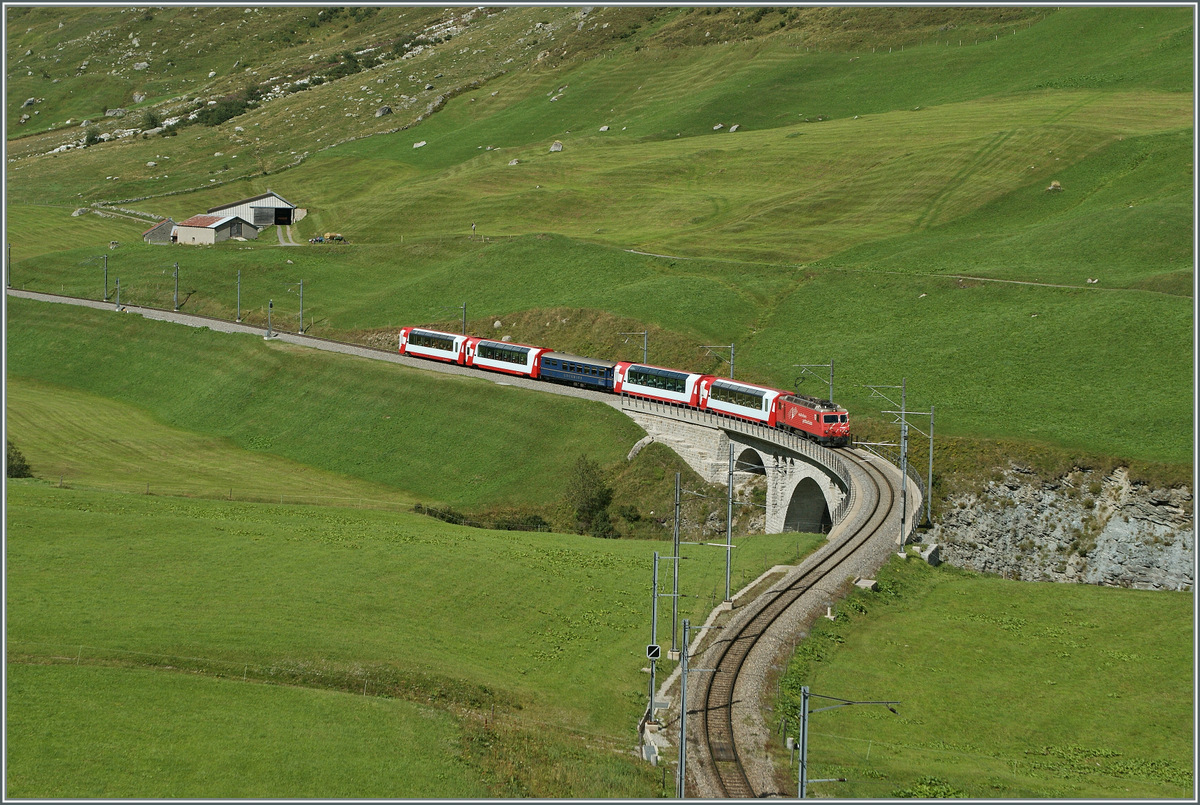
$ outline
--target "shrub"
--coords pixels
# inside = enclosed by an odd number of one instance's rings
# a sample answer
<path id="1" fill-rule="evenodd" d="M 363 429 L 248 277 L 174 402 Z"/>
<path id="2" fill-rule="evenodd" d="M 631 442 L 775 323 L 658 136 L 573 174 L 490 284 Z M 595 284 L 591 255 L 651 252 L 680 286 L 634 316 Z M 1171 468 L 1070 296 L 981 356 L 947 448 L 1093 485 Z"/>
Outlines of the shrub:
<path id="1" fill-rule="evenodd" d="M 579 457 L 571 471 L 567 482 L 566 501 L 575 515 L 577 533 L 588 533 L 597 536 L 611 536 L 616 534 L 607 511 L 614 493 L 598 463 L 590 459 L 584 454 Z"/>
<path id="2" fill-rule="evenodd" d="M 913 798 L 926 799 L 961 798 L 966 796 L 965 792 L 955 788 L 945 781 L 937 777 L 927 776 L 919 779 L 908 788 L 894 790 L 889 796 L 896 798 Z"/>
<path id="3" fill-rule="evenodd" d="M 23 478 L 32 477 L 32 471 L 27 461 L 21 452 L 14 444 L 11 440 L 6 440 L 7 446 L 6 473 L 7 477 L 12 478 Z"/>

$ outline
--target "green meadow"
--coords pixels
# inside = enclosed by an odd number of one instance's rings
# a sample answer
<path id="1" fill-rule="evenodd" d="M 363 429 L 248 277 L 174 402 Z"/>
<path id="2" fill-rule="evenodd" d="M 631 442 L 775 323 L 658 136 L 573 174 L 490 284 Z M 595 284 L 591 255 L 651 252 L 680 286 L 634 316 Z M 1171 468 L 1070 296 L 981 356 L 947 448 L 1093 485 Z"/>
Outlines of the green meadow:
<path id="1" fill-rule="evenodd" d="M 1191 10 L 1171 7 L 955 8 L 295 8 L 6 8 L 6 243 L 11 286 L 115 302 L 170 308 L 176 267 L 183 311 L 272 326 L 388 348 L 406 323 L 468 329 L 591 356 L 640 360 L 643 330 L 651 363 L 725 375 L 735 346 L 737 378 L 822 395 L 826 388 L 796 365 L 836 363 L 836 396 L 873 441 L 896 440 L 867 385 L 907 385 L 909 408 L 937 411 L 938 491 L 1018 460 L 1047 468 L 1122 465 L 1153 484 L 1194 474 L 1194 30 Z M 661 444 L 625 459 L 643 431 L 607 405 L 117 313 L 6 299 L 6 428 L 37 476 L 6 486 L 8 792 L 15 797 L 655 797 L 672 790 L 631 752 L 643 707 L 651 552 L 667 553 L 674 471 L 701 482 Z M 854 781 L 816 788 L 823 797 L 1172 798 L 1190 795 L 1191 596 L 1014 583 L 896 562 L 881 573 L 882 593 L 850 595 L 837 620 L 804 642 L 783 685 L 785 711 L 802 681 L 831 696 L 903 699 L 900 716 L 852 707 L 815 716 L 812 767 Z M 200 248 L 143 244 L 144 229 L 270 189 L 308 211 L 284 249 L 272 227 L 253 240 Z M 597 460 L 628 510 L 619 541 L 570 535 L 569 474 L 581 455 Z M 689 547 L 681 571 L 684 615 L 701 622 L 725 583 L 722 551 Z M 735 587 L 814 548 L 817 536 L 745 537 L 734 554 Z M 556 533 L 500 532 L 454 526 L 406 511 L 413 504 L 545 516 Z M 184 125 L 162 136 L 117 136 L 249 92 L 272 96 L 217 126 Z M 345 245 L 307 244 L 326 230 L 345 234 Z M 67 150 L 89 133 L 114 139 Z"/>
<path id="2" fill-rule="evenodd" d="M 651 550 L 662 544 L 546 533 L 495 532 L 449 525 L 419 515 L 358 509 L 246 503 L 74 489 L 29 480 L 9 483 L 7 504 L 7 591 L 10 722 L 9 791 L 41 796 L 231 796 L 432 795 L 502 794 L 532 784 L 537 794 L 653 796 L 656 776 L 637 769 L 629 753 L 644 697 Z M 690 547 L 681 574 L 681 617 L 702 618 L 712 604 L 708 593 L 723 584 L 724 558 L 718 550 Z M 735 581 L 812 548 L 820 538 L 778 535 L 744 540 L 736 556 Z M 515 781 L 485 781 L 522 743 L 566 755 L 558 788 L 539 788 L 535 770 L 518 774 Z M 99 730 L 106 732 L 103 757 L 138 756 L 140 763 L 94 780 L 83 767 L 64 777 L 40 749 L 87 753 Z M 360 751 L 359 741 L 396 730 L 429 736 L 396 768 L 397 739 Z M 300 776 L 288 770 L 329 747 L 354 758 L 350 767 L 324 760 Z M 274 772 L 260 776 L 254 769 L 287 752 L 293 728 L 304 723 L 298 754 Z M 493 720 L 495 750 L 482 751 L 456 733 L 474 734 L 484 718 Z M 342 709 L 361 722 L 365 737 L 345 725 L 327 734 L 319 726 Z M 222 770 L 221 758 L 260 745 L 262 753 L 252 765 Z M 100 685 L 102 699 L 55 696 L 82 684 Z M 129 697 L 145 686 L 151 704 L 129 711 Z M 587 745 L 608 747 L 598 758 L 577 750 Z M 199 765 L 185 761 L 192 751 L 209 756 Z M 277 711 L 263 721 L 254 716 L 264 706 Z M 160 779 L 146 788 L 141 775 L 152 772 Z M 61 733 L 51 728 L 56 719 L 73 726 Z M 659 626 L 669 634 L 669 608 Z M 193 724 L 184 737 L 177 719 Z"/>
<path id="3" fill-rule="evenodd" d="M 809 796 L 968 798 L 1169 799 L 1194 797 L 1194 594 L 1016 582 L 908 561 L 892 560 L 878 576 L 879 592 L 856 591 L 839 604 L 836 622 L 819 621 L 797 654 L 781 684 L 783 696 L 774 714 L 787 714 L 793 736 L 801 685 L 809 685 L 812 693 L 846 700 L 896 700 L 896 715 L 879 706 L 844 707 L 813 715 L 809 723 L 810 778 L 847 778 L 847 783 L 814 783 Z M 774 739 L 777 768 L 788 769 L 788 752 Z M 781 771 L 783 790 L 795 790 L 794 758 L 789 783 Z M 812 709 L 834 703 L 814 698 Z"/>

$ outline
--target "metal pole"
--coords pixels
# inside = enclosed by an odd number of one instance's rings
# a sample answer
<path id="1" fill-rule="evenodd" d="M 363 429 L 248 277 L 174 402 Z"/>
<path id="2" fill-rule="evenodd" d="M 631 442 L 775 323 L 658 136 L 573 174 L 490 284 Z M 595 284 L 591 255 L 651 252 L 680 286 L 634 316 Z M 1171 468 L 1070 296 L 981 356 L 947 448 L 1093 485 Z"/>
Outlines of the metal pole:
<path id="1" fill-rule="evenodd" d="M 237 308 L 236 321 L 240 323 L 242 319 L 240 311 L 241 283 L 241 272 L 239 268 L 237 275 Z"/>
<path id="2" fill-rule="evenodd" d="M 830 368 L 829 393 L 829 399 L 832 404 L 833 400 L 834 378 L 834 359 L 831 358 L 829 366 Z"/>
<path id="3" fill-rule="evenodd" d="M 800 740 L 798 774 L 798 797 L 803 800 L 806 796 L 807 780 L 808 776 L 807 769 L 809 690 L 809 686 L 802 686 L 801 693 L 800 728 Z"/>
<path id="4" fill-rule="evenodd" d="M 731 344 L 730 347 L 731 352 L 730 357 L 730 379 L 733 380 L 734 378 L 734 360 L 735 344 Z"/>
<path id="5" fill-rule="evenodd" d="M 933 466 L 934 432 L 934 406 L 930 405 L 929 461 L 928 470 L 928 478 L 926 492 L 926 521 L 931 524 L 932 477 Z"/>
<path id="6" fill-rule="evenodd" d="M 725 596 L 724 601 L 727 603 L 731 602 L 730 577 L 731 573 L 732 527 L 733 483 L 733 444 L 730 440 L 729 450 L 728 489 L 727 522 L 727 552 L 725 576 Z"/>
<path id="7" fill-rule="evenodd" d="M 269 300 L 268 313 L 268 321 L 267 338 L 272 337 L 272 319 L 273 303 L 273 299 Z"/>
<path id="8" fill-rule="evenodd" d="M 6 287 L 11 287 L 11 243 L 7 243 L 6 273 Z M 107 293 L 106 291 L 105 302 L 107 299 Z"/>
<path id="9" fill-rule="evenodd" d="M 683 799 L 685 795 L 686 753 L 687 684 L 688 668 L 688 640 L 690 628 L 690 620 L 685 618 L 683 622 L 683 643 L 681 647 L 680 708 L 679 760 L 677 769 L 676 798 Z"/>
<path id="10" fill-rule="evenodd" d="M 462 334 L 466 336 L 467 330 L 467 316 L 466 312 L 467 306 L 465 300 L 462 306 L 463 313 L 462 326 Z"/>
<path id="11" fill-rule="evenodd" d="M 643 331 L 643 363 L 648 363 L 648 331 Z"/>
<path id="12" fill-rule="evenodd" d="M 906 538 L 906 490 L 907 468 L 907 445 L 908 425 L 906 419 L 906 378 L 902 378 L 901 427 L 901 495 L 900 528 L 899 543 L 902 553 Z"/>
<path id="13" fill-rule="evenodd" d="M 679 551 L 680 492 L 680 473 L 677 471 L 675 482 L 675 510 L 673 541 L 674 558 L 672 596 L 672 652 L 678 651 L 677 641 L 678 605 L 678 591 Z"/>
<path id="14" fill-rule="evenodd" d="M 174 295 L 173 300 L 174 306 L 174 310 L 178 311 L 179 307 L 178 300 L 178 285 L 179 269 L 178 262 L 174 262 Z"/>
<path id="15" fill-rule="evenodd" d="M 104 297 L 103 301 L 107 301 L 109 297 L 108 286 L 108 275 L 107 254 L 102 255 L 103 261 L 105 286 Z"/>
<path id="16" fill-rule="evenodd" d="M 299 314 L 299 328 L 298 333 L 303 335 L 303 280 L 301 280 L 299 286 L 299 305 L 300 309 Z"/>
<path id="17" fill-rule="evenodd" d="M 657 613 L 659 553 L 655 550 L 653 560 L 652 600 L 651 615 L 651 636 L 650 645 L 657 645 Z M 650 657 L 650 667 L 649 716 L 648 721 L 655 722 L 655 681 L 657 660 Z"/>
<path id="18" fill-rule="evenodd" d="M 119 277 L 117 277 L 115 283 L 116 288 L 115 289 L 116 298 L 115 309 L 119 311 L 121 309 L 120 298 L 120 282 Z"/>

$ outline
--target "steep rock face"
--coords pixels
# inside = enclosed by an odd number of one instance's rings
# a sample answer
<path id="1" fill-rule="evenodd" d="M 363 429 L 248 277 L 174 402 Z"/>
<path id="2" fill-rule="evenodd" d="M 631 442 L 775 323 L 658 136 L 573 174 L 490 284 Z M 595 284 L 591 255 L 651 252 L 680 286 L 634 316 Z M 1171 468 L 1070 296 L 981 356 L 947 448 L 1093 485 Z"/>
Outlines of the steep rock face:
<path id="1" fill-rule="evenodd" d="M 1022 468 L 1012 468 L 999 480 L 990 482 L 982 493 L 965 495 L 949 500 L 950 506 L 926 538 L 941 545 L 941 560 L 962 567 L 1028 581 L 1058 581 L 1148 589 L 1190 589 L 1194 583 L 1194 538 L 1193 499 L 1190 488 L 1156 489 L 1130 481 L 1124 467 L 1107 476 L 1089 471 L 1076 471 L 1053 481 L 1043 481 Z"/>

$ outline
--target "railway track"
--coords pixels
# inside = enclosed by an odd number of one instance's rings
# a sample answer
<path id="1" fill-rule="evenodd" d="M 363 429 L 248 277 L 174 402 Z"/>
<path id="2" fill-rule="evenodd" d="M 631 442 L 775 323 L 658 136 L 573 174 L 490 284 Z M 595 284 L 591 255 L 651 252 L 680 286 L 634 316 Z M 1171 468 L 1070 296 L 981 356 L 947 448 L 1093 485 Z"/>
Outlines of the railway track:
<path id="1" fill-rule="evenodd" d="M 702 656 L 701 664 L 711 670 L 701 687 L 695 705 L 689 709 L 699 723 L 691 728 L 699 738 L 697 752 L 700 768 L 707 769 L 714 795 L 732 798 L 750 798 L 776 793 L 772 791 L 756 791 L 739 754 L 734 727 L 735 692 L 739 677 L 752 650 L 767 631 L 800 597 L 824 581 L 841 582 L 840 572 L 873 540 L 881 535 L 897 497 L 892 480 L 870 462 L 849 450 L 838 450 L 845 460 L 860 469 L 868 482 L 868 488 L 860 489 L 865 515 L 858 518 L 862 525 L 836 542 L 828 544 L 809 560 L 809 567 L 797 577 L 786 580 L 756 600 L 747 613 L 730 622 L 721 636 Z"/>

